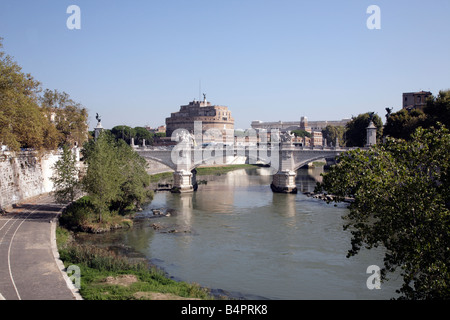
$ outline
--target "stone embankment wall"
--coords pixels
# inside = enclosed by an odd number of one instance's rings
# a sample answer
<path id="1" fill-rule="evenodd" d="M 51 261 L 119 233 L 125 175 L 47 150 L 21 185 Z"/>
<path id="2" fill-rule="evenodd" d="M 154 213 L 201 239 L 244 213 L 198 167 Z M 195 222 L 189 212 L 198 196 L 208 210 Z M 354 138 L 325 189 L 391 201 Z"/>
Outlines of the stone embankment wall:
<path id="1" fill-rule="evenodd" d="M 29 151 L 23 151 L 18 153 L 6 152 L 0 152 L 0 208 L 6 209 L 27 199 L 33 197 L 53 191 L 53 184 L 50 178 L 52 177 L 54 164 L 59 160 L 60 154 L 56 151 L 40 155 L 35 152 Z"/>

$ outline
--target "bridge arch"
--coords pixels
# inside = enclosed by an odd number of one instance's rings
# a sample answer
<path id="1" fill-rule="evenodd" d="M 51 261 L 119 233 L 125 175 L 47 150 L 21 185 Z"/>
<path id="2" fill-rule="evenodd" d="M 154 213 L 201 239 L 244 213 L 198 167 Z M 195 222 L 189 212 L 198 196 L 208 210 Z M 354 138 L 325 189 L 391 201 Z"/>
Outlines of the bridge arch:
<path id="1" fill-rule="evenodd" d="M 201 161 L 193 162 L 190 168 L 191 171 L 198 167 L 202 165 L 209 164 L 214 164 L 217 159 L 218 164 L 229 165 L 232 163 L 227 163 L 227 157 L 246 157 L 245 164 L 263 164 L 270 165 L 271 161 L 270 156 L 265 157 L 261 157 L 261 156 L 258 152 L 254 153 L 254 152 L 245 151 L 244 154 L 240 153 L 235 153 L 228 155 L 220 152 L 216 153 L 213 156 L 205 157 L 203 152 Z"/>
<path id="2" fill-rule="evenodd" d="M 148 161 L 149 160 L 157 162 L 166 166 L 173 170 L 176 170 L 176 163 L 175 165 L 172 161 L 168 161 L 165 159 L 150 155 L 147 152 L 145 155 L 141 153 L 139 153 L 142 157 Z"/>
<path id="3" fill-rule="evenodd" d="M 329 155 L 325 156 L 319 156 L 313 157 L 309 159 L 301 161 L 297 163 L 295 163 L 293 171 L 295 171 L 295 172 L 304 166 L 311 162 L 313 162 L 317 160 L 324 159 L 328 160 L 330 159 L 334 159 L 338 156 L 336 155 Z"/>

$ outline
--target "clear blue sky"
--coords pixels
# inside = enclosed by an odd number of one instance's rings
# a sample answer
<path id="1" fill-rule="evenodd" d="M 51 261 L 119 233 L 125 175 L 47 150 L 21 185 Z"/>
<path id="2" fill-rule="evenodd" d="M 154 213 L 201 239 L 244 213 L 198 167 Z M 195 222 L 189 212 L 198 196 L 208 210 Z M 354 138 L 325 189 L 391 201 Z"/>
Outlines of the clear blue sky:
<path id="1" fill-rule="evenodd" d="M 378 0 L 309 1 L 293 0 L 135 0 L 131 1 L 105 0 L 68 1 L 64 0 L 1 0 L 0 5 L 0 37 L 4 38 L 4 50 L 47 88 L 66 92 L 89 109 L 91 129 L 96 124 L 95 113 L 99 113 L 106 129 L 121 124 L 136 126 L 150 125 L 154 127 L 165 123 L 165 117 L 199 96 L 199 84 L 211 103 L 229 106 L 236 121 L 235 128 L 248 128 L 252 120 L 273 121 L 298 121 L 302 115 L 312 120 L 337 120 L 373 110 L 384 119 L 385 107 L 401 108 L 402 92 L 428 90 L 437 96 L 438 90 L 450 88 L 450 1 Z M 81 30 L 68 30 L 66 8 L 74 3 L 81 8 Z M 381 30 L 369 30 L 366 26 L 368 5 L 379 5 L 381 12 Z"/>

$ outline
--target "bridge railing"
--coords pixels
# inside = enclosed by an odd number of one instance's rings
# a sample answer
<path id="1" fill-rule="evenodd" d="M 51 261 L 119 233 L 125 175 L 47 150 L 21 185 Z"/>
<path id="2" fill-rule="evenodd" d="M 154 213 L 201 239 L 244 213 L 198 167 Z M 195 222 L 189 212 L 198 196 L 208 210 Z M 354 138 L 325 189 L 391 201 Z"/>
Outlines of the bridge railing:
<path id="1" fill-rule="evenodd" d="M 217 146 L 201 147 L 202 150 L 212 150 L 221 148 L 224 150 L 230 149 L 237 150 L 279 150 L 283 149 L 304 150 L 312 150 L 317 151 L 321 150 L 326 151 L 345 151 L 358 149 L 354 147 L 350 147 L 320 146 L 308 146 L 292 145 L 288 146 L 279 144 L 275 147 L 271 146 L 235 146 L 231 147 L 227 146 Z M 135 145 L 134 149 L 145 151 L 171 151 L 176 145 L 168 146 L 141 146 Z M 198 147 L 191 147 L 194 149 L 201 149 Z M 366 148 L 360 148 L 363 149 L 368 149 Z"/>

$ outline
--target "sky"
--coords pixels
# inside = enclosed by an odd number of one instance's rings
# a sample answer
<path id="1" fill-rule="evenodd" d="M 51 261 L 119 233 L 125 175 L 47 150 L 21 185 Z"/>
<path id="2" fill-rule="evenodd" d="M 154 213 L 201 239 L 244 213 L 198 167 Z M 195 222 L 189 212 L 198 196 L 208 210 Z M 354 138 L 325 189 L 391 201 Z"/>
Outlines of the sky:
<path id="1" fill-rule="evenodd" d="M 450 0 L 417 1 L 413 0 L 315 0 L 131 0 L 70 0 L 0 0 L 0 31 L 5 51 L 28 73 L 42 83 L 42 88 L 65 92 L 88 109 L 90 116 L 89 123 L 91 130 L 96 124 L 95 115 L 99 112 L 105 129 L 120 125 L 154 127 L 165 124 L 165 118 L 204 93 L 211 104 L 228 106 L 235 120 L 235 128 L 249 128 L 252 121 L 299 121 L 303 115 L 310 120 L 339 120 L 370 111 L 376 112 L 384 121 L 385 107 L 401 110 L 402 93 L 424 90 L 435 94 L 450 88 Z M 73 21 L 72 11 L 66 12 L 70 4 L 80 7 L 80 29 L 68 29 L 66 20 Z M 367 8 L 375 4 L 380 10 L 380 29 L 369 29 L 366 23 L 376 16 Z"/>

